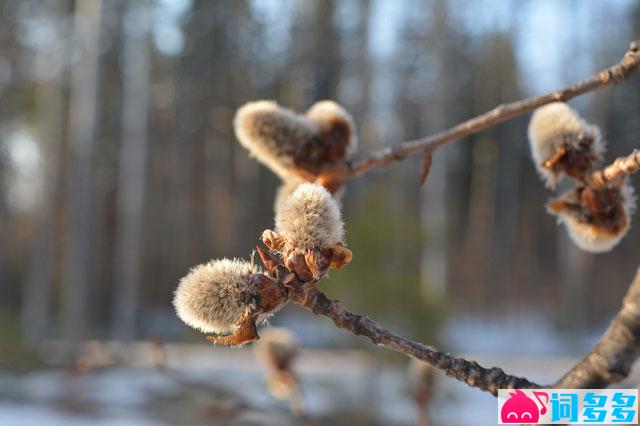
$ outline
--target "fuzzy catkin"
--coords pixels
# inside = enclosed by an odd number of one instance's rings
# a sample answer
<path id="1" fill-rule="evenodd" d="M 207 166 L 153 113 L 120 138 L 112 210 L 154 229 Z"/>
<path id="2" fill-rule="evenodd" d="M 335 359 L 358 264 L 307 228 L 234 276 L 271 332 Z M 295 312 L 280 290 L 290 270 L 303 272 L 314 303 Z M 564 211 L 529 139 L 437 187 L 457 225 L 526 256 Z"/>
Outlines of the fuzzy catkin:
<path id="1" fill-rule="evenodd" d="M 319 131 L 322 134 L 329 132 L 335 125 L 336 121 L 343 120 L 348 130 L 347 140 L 346 159 L 352 158 L 358 147 L 358 139 L 355 130 L 355 123 L 353 117 L 340 105 L 333 101 L 327 100 L 316 102 L 316 103 L 310 107 L 305 116 L 312 122 L 318 125 Z"/>
<path id="2" fill-rule="evenodd" d="M 301 184 L 306 182 L 300 179 L 296 179 L 292 178 L 285 181 L 277 188 L 274 204 L 274 212 L 278 212 L 282 207 L 288 198 Z M 344 187 L 338 191 L 332 194 L 331 194 L 333 198 L 336 202 L 340 210 L 342 206 L 342 200 L 346 191 Z"/>
<path id="3" fill-rule="evenodd" d="M 618 191 L 618 201 L 611 208 L 611 213 L 600 215 L 590 212 L 583 206 L 579 199 L 579 189 L 570 190 L 558 198 L 570 207 L 560 209 L 551 207 L 554 203 L 550 204 L 549 212 L 557 216 L 559 221 L 564 224 L 571 239 L 577 246 L 583 250 L 594 253 L 608 252 L 618 244 L 628 232 L 632 213 L 635 209 L 636 198 L 632 187 L 626 183 Z"/>
<path id="4" fill-rule="evenodd" d="M 248 102 L 238 110 L 234 119 L 234 127 L 236 135 L 241 145 L 245 147 L 256 159 L 268 167 L 283 180 L 288 179 L 291 175 L 288 169 L 294 165 L 294 159 L 300 152 L 318 133 L 317 125 L 288 109 L 278 106 L 277 102 L 269 101 Z"/>
<path id="5" fill-rule="evenodd" d="M 548 187 L 553 188 L 560 179 L 562 175 L 542 166 L 546 161 L 550 160 L 562 145 L 567 145 L 568 149 L 579 150 L 579 143 L 588 143 L 589 154 L 596 160 L 600 159 L 604 150 L 604 143 L 599 129 L 596 125 L 591 125 L 581 118 L 577 112 L 563 102 L 555 102 L 539 108 L 533 114 L 528 127 L 528 136 L 532 157 L 538 172 Z"/>
<path id="6" fill-rule="evenodd" d="M 207 333 L 225 334 L 234 332 L 237 327 L 237 323 L 241 320 L 248 310 L 255 308 L 259 299 L 258 291 L 255 285 L 250 281 L 249 276 L 259 270 L 248 262 L 240 260 L 221 259 L 212 261 L 193 267 L 187 275 L 181 279 L 173 301 L 178 317 L 188 325 Z"/>
<path id="7" fill-rule="evenodd" d="M 321 101 L 316 103 L 303 115 L 282 107 L 272 101 L 258 101 L 247 103 L 238 110 L 234 119 L 234 131 L 241 145 L 247 149 L 252 156 L 269 168 L 285 182 L 298 181 L 311 181 L 316 176 L 338 163 L 350 159 L 357 147 L 357 138 L 353 118 L 344 108 L 332 101 Z"/>
<path id="8" fill-rule="evenodd" d="M 320 185 L 307 183 L 299 186 L 280 207 L 276 214 L 276 232 L 285 237 L 293 248 L 303 251 L 329 247 L 343 242 L 344 232 L 344 227 L 339 208 L 337 203 L 326 189 Z"/>
<path id="9" fill-rule="evenodd" d="M 277 189 L 274 204 L 274 212 L 278 212 L 286 202 L 289 197 L 299 186 L 305 182 L 301 180 L 291 179 L 283 182 Z"/>

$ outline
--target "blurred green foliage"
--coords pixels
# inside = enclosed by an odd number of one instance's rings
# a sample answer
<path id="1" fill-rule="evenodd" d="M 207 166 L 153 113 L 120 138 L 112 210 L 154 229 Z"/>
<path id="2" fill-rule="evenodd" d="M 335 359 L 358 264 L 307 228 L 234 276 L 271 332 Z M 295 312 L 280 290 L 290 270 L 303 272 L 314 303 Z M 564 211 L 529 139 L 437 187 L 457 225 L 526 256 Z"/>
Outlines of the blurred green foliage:
<path id="1" fill-rule="evenodd" d="M 30 370 L 39 363 L 35 351 L 26 345 L 21 336 L 20 324 L 17 316 L 9 311 L 5 310 L 0 312 L 0 370 L 8 370 L 14 372 L 22 372 Z"/>
<path id="2" fill-rule="evenodd" d="M 387 183 L 366 188 L 346 220 L 346 243 L 354 254 L 354 261 L 342 270 L 333 272 L 323 286 L 331 296 L 345 301 L 352 310 L 368 314 L 385 323 L 385 318 L 392 322 L 384 324 L 399 332 L 404 332 L 423 341 L 434 342 L 438 325 L 445 319 L 446 303 L 429 292 L 427 283 L 421 282 L 419 263 L 423 235 L 417 215 L 401 208 L 394 208 L 387 195 L 393 192 Z"/>

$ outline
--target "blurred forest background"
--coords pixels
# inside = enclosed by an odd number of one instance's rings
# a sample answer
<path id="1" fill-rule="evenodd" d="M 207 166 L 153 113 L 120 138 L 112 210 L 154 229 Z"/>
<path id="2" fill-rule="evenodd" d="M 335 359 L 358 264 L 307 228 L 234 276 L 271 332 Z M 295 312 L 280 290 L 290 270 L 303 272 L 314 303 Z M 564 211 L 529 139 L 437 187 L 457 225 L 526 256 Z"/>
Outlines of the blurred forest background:
<path id="1" fill-rule="evenodd" d="M 164 389 L 174 402 L 177 394 L 143 371 L 115 370 L 90 384 L 54 374 L 18 376 L 45 366 L 66 366 L 85 353 L 87 340 L 133 342 L 149 339 L 202 344 L 201 360 L 219 373 L 197 373 L 216 385 L 237 377 L 231 389 L 261 398 L 266 393 L 244 369 L 254 364 L 246 351 L 227 352 L 211 346 L 177 319 L 171 305 L 174 288 L 191 266 L 218 257 L 248 257 L 263 229 L 271 227 L 277 179 L 247 155 L 234 138 L 232 121 L 235 110 L 248 100 L 271 99 L 301 112 L 320 99 L 335 99 L 355 115 L 361 142 L 359 157 L 401 141 L 437 132 L 500 104 L 564 87 L 620 60 L 630 41 L 640 37 L 640 2 L 633 0 L 591 1 L 535 0 L 343 0 L 135 0 L 0 0 L 0 422 L 36 412 L 33 425 L 54 418 L 30 405 L 18 415 L 9 401 L 56 401 L 55 392 L 66 391 L 62 409 L 86 414 L 97 411 L 76 401 L 87 395 L 110 402 L 115 413 L 129 406 L 133 417 L 145 411 L 134 401 L 142 401 L 154 417 L 189 424 L 193 409 L 135 397 L 152 382 L 152 396 Z M 354 262 L 322 284 L 325 291 L 356 311 L 367 313 L 399 333 L 475 357 L 546 383 L 563 371 L 547 360 L 536 370 L 516 356 L 581 356 L 614 314 L 639 262 L 640 242 L 637 222 L 614 252 L 596 256 L 578 251 L 543 206 L 551 194 L 539 180 L 528 156 L 526 115 L 437 151 L 427 187 L 419 189 L 420 159 L 408 160 L 349 183 L 344 205 L 348 244 L 355 254 Z M 386 424 L 410 418 L 400 376 L 341 351 L 339 362 L 309 355 L 305 369 L 317 382 L 305 389 L 312 412 L 347 410 L 356 418 L 368 415 Z M 602 126 L 609 144 L 608 161 L 637 147 L 640 133 L 640 78 L 584 96 L 571 102 L 588 120 Z M 288 307 L 272 321 L 290 328 L 307 348 L 342 350 L 357 347 L 372 355 L 382 352 L 295 307 Z M 489 422 L 495 419 L 495 399 L 460 385 L 441 418 L 457 412 L 459 400 L 478 421 L 482 406 Z M 177 368 L 200 366 L 190 352 L 179 352 Z M 405 361 L 389 354 L 384 360 Z"/>
<path id="2" fill-rule="evenodd" d="M 271 99 L 301 112 L 320 99 L 335 99 L 355 115 L 361 142 L 360 157 L 391 144 L 436 132 L 506 101 L 550 91 L 586 77 L 620 59 L 632 39 L 640 37 L 640 4 L 636 1 L 482 1 L 354 0 L 338 1 L 76 0 L 0 0 L 0 366 L 15 369 L 44 338 L 76 342 L 88 339 L 136 340 L 158 335 L 164 340 L 203 340 L 177 320 L 170 302 L 178 281 L 191 266 L 216 257 L 248 257 L 263 229 L 271 227 L 277 178 L 247 155 L 235 139 L 231 123 L 235 110 L 248 100 Z M 346 270 L 333 273 L 325 288 L 329 295 L 411 337 L 442 341 L 448 349 L 478 351 L 503 348 L 489 337 L 492 324 L 503 324 L 494 335 L 508 339 L 511 326 L 521 338 L 538 329 L 563 338 L 504 344 L 505 350 L 580 354 L 570 337 L 595 334 L 614 313 L 640 259 L 639 226 L 633 226 L 628 237 L 612 253 L 595 256 L 577 251 L 543 206 L 551 194 L 542 186 L 529 159 L 524 116 L 438 151 L 426 189 L 418 189 L 419 160 L 408 160 L 349 183 L 345 206 L 348 242 L 356 257 Z M 609 144 L 608 161 L 637 147 L 640 130 L 640 78 L 631 82 L 582 97 L 571 104 L 604 129 Z M 304 321 L 290 321 L 306 345 L 334 345 L 335 341 L 313 332 L 313 324 L 326 322 L 305 314 Z M 275 320 L 287 326 L 287 318 L 304 318 L 293 310 Z"/>

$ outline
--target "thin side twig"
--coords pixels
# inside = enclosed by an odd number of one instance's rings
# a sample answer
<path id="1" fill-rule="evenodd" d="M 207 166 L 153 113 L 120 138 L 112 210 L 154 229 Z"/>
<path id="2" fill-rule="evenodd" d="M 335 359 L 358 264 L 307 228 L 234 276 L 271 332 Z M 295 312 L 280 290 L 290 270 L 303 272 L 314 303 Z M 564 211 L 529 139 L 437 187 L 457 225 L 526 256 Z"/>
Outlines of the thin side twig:
<path id="1" fill-rule="evenodd" d="M 524 378 L 508 374 L 498 367 L 486 368 L 477 363 L 442 352 L 432 347 L 402 337 L 382 327 L 366 316 L 359 315 L 350 311 L 340 302 L 331 300 L 323 293 L 315 288 L 314 284 L 306 283 L 296 289 L 289 288 L 289 298 L 295 303 L 299 304 L 317 315 L 322 315 L 331 319 L 337 327 L 367 338 L 377 345 L 426 362 L 450 376 L 472 387 L 487 391 L 495 396 L 500 388 L 539 388 L 540 386 Z"/>
<path id="2" fill-rule="evenodd" d="M 563 89 L 543 95 L 500 105 L 485 113 L 461 123 L 451 128 L 423 138 L 403 142 L 395 146 L 389 147 L 374 153 L 368 157 L 349 166 L 346 172 L 347 177 L 361 176 L 367 172 L 424 152 L 428 149 L 434 150 L 441 146 L 479 132 L 517 116 L 534 110 L 546 104 L 558 101 L 566 101 L 583 94 L 628 80 L 637 72 L 640 65 L 640 41 L 634 41 L 620 62 L 601 71 L 588 79 Z"/>
<path id="3" fill-rule="evenodd" d="M 431 150 L 426 150 L 423 156 L 423 161 L 422 170 L 420 178 L 420 186 L 425 186 L 433 161 L 433 154 Z"/>
<path id="4" fill-rule="evenodd" d="M 589 354 L 558 381 L 554 386 L 558 388 L 602 388 L 621 381 L 627 377 L 635 360 L 640 356 L 640 268 L 639 268 L 623 300 L 622 307 L 611 322 L 608 328 Z"/>
<path id="5" fill-rule="evenodd" d="M 618 158 L 612 163 L 601 170 L 597 170 L 590 175 L 590 182 L 600 187 L 605 187 L 627 175 L 632 174 L 640 170 L 640 149 L 635 149 L 631 154 Z"/>

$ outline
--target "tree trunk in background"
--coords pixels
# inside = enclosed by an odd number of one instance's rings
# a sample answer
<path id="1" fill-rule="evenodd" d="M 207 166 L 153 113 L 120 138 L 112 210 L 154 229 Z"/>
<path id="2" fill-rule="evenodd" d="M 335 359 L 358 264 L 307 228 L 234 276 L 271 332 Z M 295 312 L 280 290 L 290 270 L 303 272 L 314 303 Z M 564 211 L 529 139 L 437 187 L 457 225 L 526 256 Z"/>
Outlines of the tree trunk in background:
<path id="1" fill-rule="evenodd" d="M 504 172 L 518 172 L 517 166 L 504 169 L 507 161 L 517 161 L 518 151 L 509 157 L 504 156 L 515 149 L 510 149 L 499 152 L 502 147 L 499 143 L 503 140 L 511 147 L 514 143 L 509 139 L 511 123 L 486 131 L 473 137 L 470 186 L 469 211 L 465 252 L 469 273 L 467 281 L 476 282 L 477 300 L 483 301 L 485 306 L 489 306 L 501 297 L 504 286 L 508 284 L 508 265 L 500 258 L 511 240 L 509 224 L 515 223 L 517 193 L 509 194 L 507 210 L 498 210 L 505 204 L 497 188 L 513 188 L 512 182 L 517 182 L 518 176 Z M 484 56 L 479 58 L 473 72 L 474 77 L 474 114 L 487 110 L 498 104 L 517 98 L 518 93 L 516 60 L 510 38 L 498 32 L 488 37 Z M 515 134 L 516 141 L 525 135 Z"/>
<path id="2" fill-rule="evenodd" d="M 464 247 L 466 282 L 472 285 L 476 300 L 484 302 L 485 306 L 489 305 L 488 286 L 491 279 L 490 263 L 491 259 L 492 238 L 494 230 L 494 215 L 496 179 L 497 142 L 491 130 L 489 135 L 485 134 L 473 138 L 472 151 L 469 205 L 466 240 Z"/>
<path id="3" fill-rule="evenodd" d="M 179 184 L 181 195 L 179 202 L 183 204 L 179 211 L 182 231 L 178 242 L 184 245 L 187 255 L 185 267 L 211 258 L 215 227 L 209 218 L 206 202 L 207 198 L 206 175 L 207 170 L 206 145 L 213 142 L 209 130 L 208 115 L 211 108 L 211 95 L 215 84 L 223 85 L 224 78 L 229 76 L 216 75 L 213 69 L 229 59 L 227 53 L 216 49 L 225 46 L 225 20 L 222 14 L 225 10 L 222 3 L 197 0 L 192 3 L 191 12 L 185 26 L 187 33 L 192 34 L 192 49 L 180 57 L 180 73 L 177 83 L 177 104 L 176 113 L 179 132 L 178 136 L 181 179 Z"/>
<path id="4" fill-rule="evenodd" d="M 87 324 L 87 303 L 89 288 L 89 270 L 92 224 L 91 214 L 92 176 L 92 155 L 95 142 L 98 66 L 98 59 L 100 43 L 101 0 L 77 0 L 75 9 L 73 42 L 76 59 L 71 71 L 71 91 L 69 124 L 70 162 L 70 210 L 66 258 L 66 277 L 63 290 L 62 311 L 63 334 L 74 342 L 82 338 Z"/>
<path id="5" fill-rule="evenodd" d="M 104 41 L 100 57 L 100 76 L 108 76 L 108 78 L 99 78 L 99 99 L 96 113 L 98 126 L 93 154 L 92 174 L 93 178 L 91 207 L 92 226 L 91 257 L 89 266 L 91 287 L 87 302 L 90 307 L 87 320 L 97 325 L 95 331 L 101 334 L 109 334 L 112 327 L 111 323 L 114 288 L 115 243 L 116 239 L 119 160 L 122 132 L 124 46 L 123 48 L 125 3 L 123 0 L 115 0 L 102 3 L 101 20 L 101 34 L 108 34 L 108 40 Z"/>
<path id="6" fill-rule="evenodd" d="M 452 186 L 449 182 L 449 160 L 457 150 L 457 146 L 445 146 L 434 155 L 426 186 L 420 190 L 419 212 L 421 236 L 420 279 L 420 291 L 424 300 L 443 299 L 447 295 L 449 251 L 447 236 L 449 218 L 447 198 L 451 196 Z M 445 73 L 440 76 L 443 83 L 430 88 L 429 98 L 425 99 L 420 108 L 423 124 L 419 135 L 437 132 L 456 120 L 451 117 L 445 106 L 447 102 L 452 102 L 451 95 L 461 90 L 457 78 L 447 77 Z M 418 46 L 430 46 L 423 47 L 425 59 L 429 60 L 429 56 L 435 57 L 443 65 L 441 69 L 446 69 L 452 61 L 451 56 L 456 54 L 449 44 L 439 39 L 438 34 L 449 34 L 453 31 L 449 26 L 449 13 L 445 3 L 437 3 L 431 8 L 422 11 L 423 19 L 431 19 L 432 25 L 419 37 Z M 416 179 L 420 171 L 416 170 Z"/>
<path id="7" fill-rule="evenodd" d="M 447 230 L 448 230 L 447 198 L 449 187 L 448 179 L 449 157 L 455 152 L 456 146 L 445 146 L 434 155 L 426 186 L 420 190 L 420 200 L 419 204 L 420 212 L 421 244 L 420 273 L 420 291 L 424 300 L 442 300 L 446 297 L 448 276 L 447 272 L 448 256 Z M 426 119 L 426 126 L 431 132 L 446 128 L 447 120 L 444 108 L 431 108 Z M 435 99 L 443 100 L 447 98 L 446 87 L 440 86 L 433 95 Z M 439 51 L 439 56 L 446 55 L 446 52 Z"/>
<path id="8" fill-rule="evenodd" d="M 231 170 L 232 176 L 229 186 L 231 190 L 229 197 L 230 203 L 230 211 L 233 216 L 233 234 L 228 236 L 232 238 L 232 252 L 244 257 L 248 255 L 262 229 L 258 227 L 259 212 L 271 217 L 271 205 L 260 205 L 262 183 L 265 179 L 260 179 L 261 166 L 253 159 L 247 155 L 247 151 L 236 142 L 234 137 L 231 133 L 228 137 L 218 137 L 215 142 L 220 149 L 220 157 L 209 155 L 207 169 L 216 168 L 224 171 L 226 167 L 221 167 L 220 163 L 225 157 L 231 158 L 232 164 Z M 230 99 L 247 99 L 246 81 L 249 77 L 246 70 L 252 66 L 247 63 L 248 57 L 240 57 L 241 62 L 234 69 L 232 61 L 217 61 L 212 71 L 216 74 L 220 73 L 228 76 L 224 85 L 217 85 L 211 95 L 216 106 L 228 104 Z M 228 27 L 234 31 L 250 22 L 251 10 L 248 2 L 236 2 L 227 12 Z M 228 238 L 222 223 L 215 227 L 216 238 Z M 223 44 L 218 48 L 230 56 L 229 47 Z M 213 177 L 209 171 L 207 178 L 209 183 L 213 183 Z M 207 145 L 210 153 L 213 154 L 211 139 Z M 212 193 L 215 187 L 208 185 L 208 193 Z M 209 204 L 213 207 L 215 200 L 211 197 Z M 211 208 L 211 213 L 220 213 L 215 209 Z M 271 173 L 263 170 L 262 173 Z"/>
<path id="9" fill-rule="evenodd" d="M 2 319 L 11 317 L 16 313 L 18 306 L 18 300 L 21 290 L 16 284 L 20 277 L 22 266 L 27 262 L 23 259 L 24 251 L 20 249 L 21 242 L 19 237 L 25 235 L 24 230 L 15 224 L 21 220 L 21 213 L 15 214 L 11 210 L 10 202 L 8 198 L 11 182 L 12 162 L 5 149 L 4 138 L 0 142 L 0 198 L 0 254 L 0 308 Z M 0 0 L 0 57 L 0 122 L 0 127 L 7 130 L 11 127 L 11 123 L 16 123 L 27 103 L 21 94 L 20 89 L 26 80 L 22 72 L 16 72 L 24 62 L 24 55 L 18 30 L 21 26 L 10 12 L 11 6 L 16 3 L 9 0 Z"/>
<path id="10" fill-rule="evenodd" d="M 149 97 L 149 51 L 148 28 L 150 21 L 150 10 L 146 1 L 127 2 L 126 20 L 129 24 L 124 26 L 124 83 L 122 118 L 122 140 L 120 150 L 117 209 L 117 226 L 116 230 L 112 336 L 117 339 L 130 340 L 136 336 L 136 314 L 138 307 L 140 280 L 142 224 L 144 205 L 147 147 L 147 132 Z"/>
<path id="11" fill-rule="evenodd" d="M 59 57 L 59 52 L 64 52 L 67 47 L 60 45 L 64 37 L 58 37 L 49 44 L 42 45 L 36 53 L 35 61 L 38 75 L 50 74 L 46 80 L 40 83 L 36 96 L 36 105 L 39 127 L 39 138 L 42 142 L 45 176 L 43 193 L 44 197 L 36 212 L 36 231 L 23 290 L 21 314 L 22 332 L 26 340 L 32 343 L 37 341 L 46 335 L 50 321 L 51 292 L 53 283 L 53 269 L 55 257 L 55 231 L 57 220 L 59 199 L 62 195 L 62 181 L 60 177 L 63 132 L 64 108 L 62 61 Z M 49 17 L 53 22 L 58 36 L 65 32 L 61 24 L 61 5 L 59 1 L 47 2 Z"/>
<path id="12" fill-rule="evenodd" d="M 337 30 L 334 22 L 336 6 L 335 0 L 324 0 L 315 3 L 316 33 L 315 43 L 314 90 L 312 94 L 312 102 L 318 101 L 324 99 L 334 99 L 337 92 L 337 87 L 340 80 L 341 67 L 342 59 L 340 53 L 340 35 Z"/>
<path id="13" fill-rule="evenodd" d="M 438 155 L 434 159 L 428 178 L 427 186 L 420 197 L 420 220 L 422 240 L 421 248 L 420 274 L 421 282 L 421 294 L 425 300 L 437 299 L 442 301 L 446 295 L 447 280 L 448 248 L 446 235 L 447 227 L 447 205 L 446 201 L 447 189 L 447 165 L 451 150 L 446 147 L 439 150 Z"/>
<path id="14" fill-rule="evenodd" d="M 371 18 L 372 5 L 369 0 L 359 0 L 359 18 L 357 29 L 353 32 L 351 39 L 344 37 L 343 43 L 348 43 L 354 47 L 354 59 L 344 61 L 342 65 L 343 71 L 343 79 L 351 81 L 350 85 L 357 85 L 357 96 L 355 100 L 347 96 L 345 107 L 349 110 L 354 117 L 359 144 L 356 158 L 363 157 L 365 152 L 370 152 L 379 147 L 381 143 L 371 112 L 372 62 L 368 46 L 371 32 L 370 22 Z M 344 211 L 347 215 L 358 202 L 356 198 L 357 194 L 363 194 L 366 184 L 363 179 L 354 179 L 347 184 L 347 194 L 343 199 Z"/>

